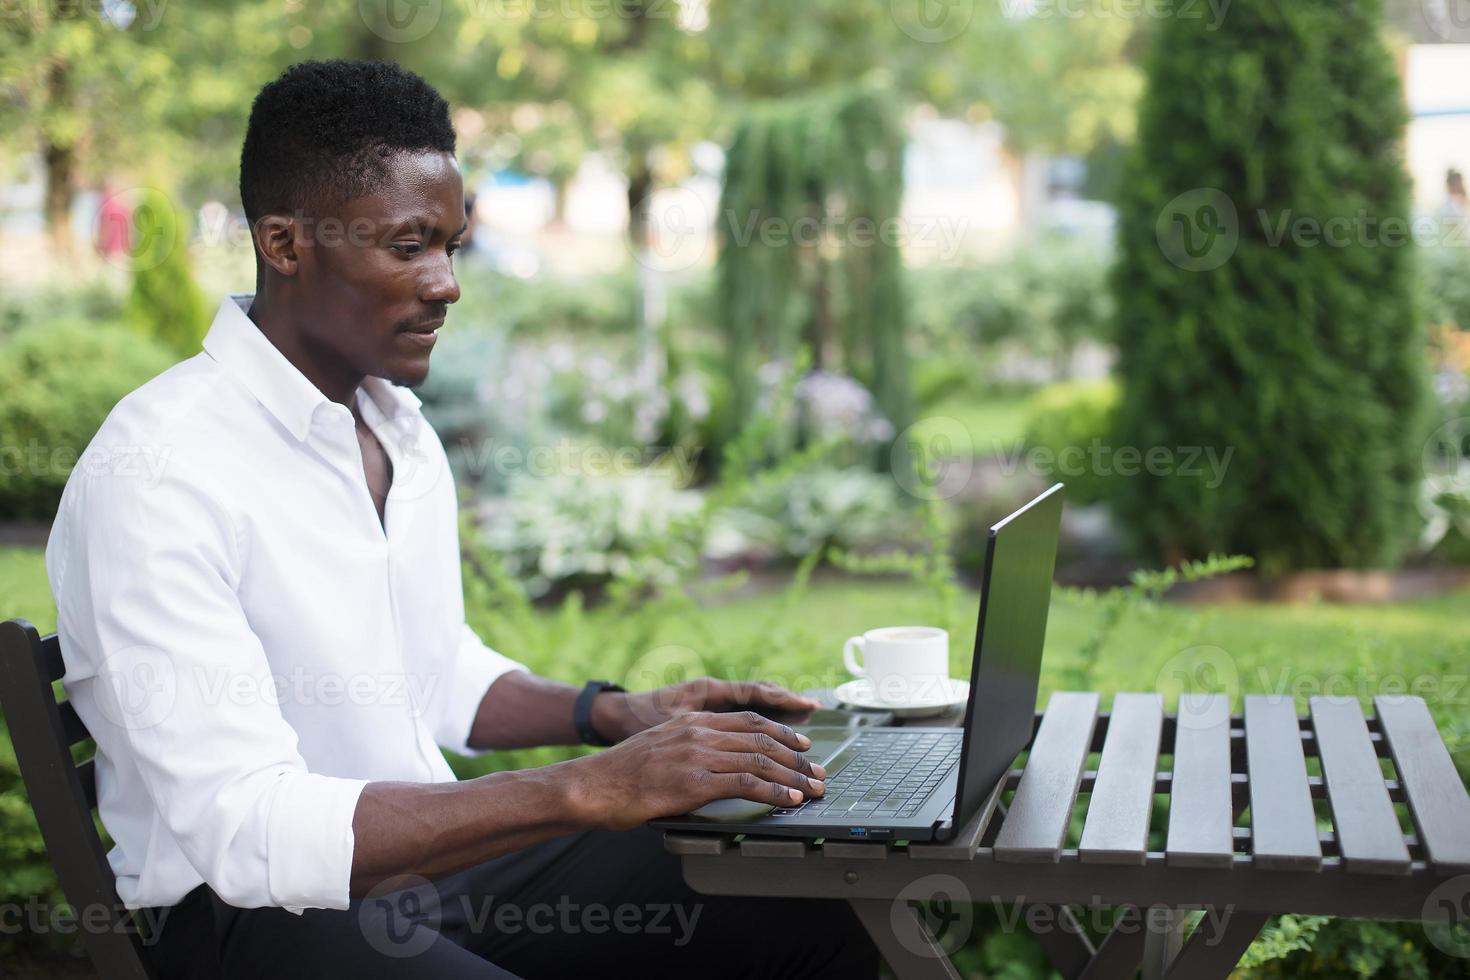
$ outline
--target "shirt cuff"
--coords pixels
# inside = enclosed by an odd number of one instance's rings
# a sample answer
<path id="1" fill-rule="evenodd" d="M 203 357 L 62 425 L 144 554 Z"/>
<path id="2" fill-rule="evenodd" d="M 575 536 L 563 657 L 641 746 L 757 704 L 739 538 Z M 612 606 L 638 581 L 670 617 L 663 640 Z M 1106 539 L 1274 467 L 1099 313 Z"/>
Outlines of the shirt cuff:
<path id="1" fill-rule="evenodd" d="M 347 909 L 350 901 L 350 883 L 355 840 L 352 826 L 358 800 L 368 780 L 333 777 L 303 772 L 283 772 L 271 808 L 268 836 L 268 868 L 270 895 L 276 904 L 297 915 L 307 908 Z"/>

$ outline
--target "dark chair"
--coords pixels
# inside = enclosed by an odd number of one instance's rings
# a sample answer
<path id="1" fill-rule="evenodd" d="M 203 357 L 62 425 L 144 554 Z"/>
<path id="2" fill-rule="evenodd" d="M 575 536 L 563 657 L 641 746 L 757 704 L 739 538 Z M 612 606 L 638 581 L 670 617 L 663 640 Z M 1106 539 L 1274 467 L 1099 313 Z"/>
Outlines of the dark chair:
<path id="1" fill-rule="evenodd" d="M 91 737 L 71 704 L 54 699 L 53 684 L 65 671 L 58 638 L 54 633 L 42 638 L 31 623 L 18 619 L 0 623 L 0 701 L 28 796 L 65 897 L 77 914 L 81 941 L 103 980 L 157 980 L 131 914 L 122 905 L 115 891 L 115 880 L 92 816 L 97 802 L 94 759 L 73 764 L 72 748 Z"/>

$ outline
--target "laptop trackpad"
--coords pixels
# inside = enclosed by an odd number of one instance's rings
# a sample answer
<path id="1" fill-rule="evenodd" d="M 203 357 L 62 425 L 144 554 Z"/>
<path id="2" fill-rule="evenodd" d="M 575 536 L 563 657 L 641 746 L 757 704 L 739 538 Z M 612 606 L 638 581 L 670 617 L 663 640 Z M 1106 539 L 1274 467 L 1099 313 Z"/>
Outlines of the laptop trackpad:
<path id="1" fill-rule="evenodd" d="M 773 810 L 775 806 L 737 798 L 730 798 L 713 801 L 691 812 L 690 817 L 718 822 L 748 822 L 763 816 Z M 803 732 L 813 739 L 813 745 L 806 753 L 809 758 L 825 764 L 835 755 L 840 747 L 852 736 L 853 732 L 843 729 L 807 729 Z"/>

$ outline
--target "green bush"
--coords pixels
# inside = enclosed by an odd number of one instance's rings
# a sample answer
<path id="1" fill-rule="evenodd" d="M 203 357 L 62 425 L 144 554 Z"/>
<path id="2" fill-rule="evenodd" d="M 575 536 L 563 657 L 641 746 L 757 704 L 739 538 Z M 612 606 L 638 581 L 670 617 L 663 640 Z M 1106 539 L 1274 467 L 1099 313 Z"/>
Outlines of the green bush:
<path id="1" fill-rule="evenodd" d="M 157 344 L 114 324 L 95 325 L 73 320 L 26 327 L 0 343 L 0 479 L 0 517 L 44 520 L 53 517 L 70 470 L 118 400 L 171 365 L 172 355 Z"/>
<path id="2" fill-rule="evenodd" d="M 198 353 L 209 322 L 210 310 L 190 270 L 187 249 L 188 229 L 173 203 L 164 194 L 153 192 L 143 198 L 132 215 L 136 239 L 129 257 L 134 271 L 131 292 L 123 312 L 124 319 L 142 336 L 154 338 L 181 358 Z"/>
<path id="3" fill-rule="evenodd" d="M 1035 355 L 1052 359 L 1062 374 L 1075 346 L 1085 338 L 1106 342 L 1111 339 L 1113 300 L 1107 286 L 1109 255 L 1084 243 L 1044 240 L 1019 249 L 999 261 L 978 266 L 921 268 L 909 271 L 914 302 L 914 332 L 926 349 L 937 354 L 962 355 L 972 371 L 977 347 L 990 356 L 998 344 L 1013 344 Z"/>
<path id="4" fill-rule="evenodd" d="M 1148 557 L 1169 560 L 1216 551 L 1253 554 L 1266 574 L 1312 566 L 1381 567 L 1397 563 L 1418 527 L 1415 505 L 1426 408 L 1425 348 L 1409 229 L 1408 183 L 1400 157 L 1406 115 L 1394 62 L 1380 35 L 1382 8 L 1377 0 L 1347 5 L 1325 0 L 1241 0 L 1216 31 L 1199 20 L 1174 18 L 1161 22 L 1148 67 L 1149 88 L 1140 109 L 1139 138 L 1122 185 L 1116 289 L 1123 398 L 1118 440 L 1141 447 L 1204 447 L 1233 454 L 1224 481 L 1212 489 L 1205 474 L 1140 475 L 1120 502 L 1122 523 Z"/>
<path id="5" fill-rule="evenodd" d="M 1068 504 L 1081 506 L 1106 501 L 1113 480 L 1125 478 L 1115 472 L 1119 463 L 1115 456 L 1119 447 L 1113 444 L 1112 434 L 1121 393 L 1115 381 L 1091 383 L 1062 382 L 1041 389 L 1031 396 L 1026 406 L 1025 447 L 1034 455 L 1039 468 L 1048 469 L 1047 476 L 1067 483 Z"/>
<path id="6" fill-rule="evenodd" d="M 1470 249 L 1462 245 L 1438 244 L 1421 247 L 1419 264 L 1426 322 L 1432 325 L 1442 325 L 1463 331 L 1470 331 Z"/>
<path id="7" fill-rule="evenodd" d="M 24 327 L 63 320 L 100 321 L 115 321 L 121 316 L 123 300 L 106 281 L 98 278 L 82 282 L 48 285 L 35 289 L 16 292 L 8 290 L 0 294 L 0 342 Z"/>
<path id="8" fill-rule="evenodd" d="M 496 325 L 514 337 L 599 336 L 621 336 L 632 340 L 637 306 L 637 280 L 629 270 L 571 280 L 545 278 L 522 280 L 469 266 L 461 275 L 462 299 L 450 312 L 448 323 L 473 326 Z"/>

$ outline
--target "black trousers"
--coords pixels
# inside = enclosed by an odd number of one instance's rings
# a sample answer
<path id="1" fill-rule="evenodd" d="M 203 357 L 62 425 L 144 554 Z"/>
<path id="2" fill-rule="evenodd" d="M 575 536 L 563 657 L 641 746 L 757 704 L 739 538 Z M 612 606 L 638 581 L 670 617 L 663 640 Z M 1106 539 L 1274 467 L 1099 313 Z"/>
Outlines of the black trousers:
<path id="1" fill-rule="evenodd" d="M 646 827 L 624 832 L 594 831 L 556 838 L 440 879 L 354 900 L 346 911 L 309 909 L 299 916 L 280 908 L 241 909 L 226 904 L 203 885 L 174 907 L 155 911 L 163 926 L 152 948 L 160 980 L 208 978 L 285 980 L 328 977 L 421 978 L 495 978 L 499 980 L 597 976 L 611 978 L 876 978 L 879 967 L 876 949 L 845 901 L 701 896 L 683 883 L 678 858 L 663 851 L 661 833 Z"/>

